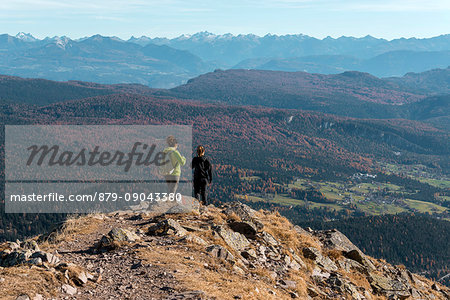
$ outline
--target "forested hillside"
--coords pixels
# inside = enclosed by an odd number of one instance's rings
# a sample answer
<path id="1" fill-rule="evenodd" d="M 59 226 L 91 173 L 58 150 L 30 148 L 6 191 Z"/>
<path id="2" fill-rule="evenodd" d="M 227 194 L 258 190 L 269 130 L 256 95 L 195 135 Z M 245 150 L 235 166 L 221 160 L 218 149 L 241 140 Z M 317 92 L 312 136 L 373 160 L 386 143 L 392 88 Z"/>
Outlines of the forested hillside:
<path id="1" fill-rule="evenodd" d="M 449 84 L 447 78 L 449 73 L 448 69 L 439 73 L 439 76 L 433 77 L 423 73 L 424 85 L 411 83 L 410 75 L 400 78 L 379 79 L 366 73 L 350 72 L 334 75 L 325 75 L 300 72 L 282 72 L 255 70 L 229 70 L 225 71 L 217 70 L 192 79 L 185 84 L 167 91 L 160 91 L 161 94 L 174 96 L 179 98 L 200 99 L 209 102 L 217 102 L 235 105 L 256 105 L 280 108 L 289 108 L 318 111 L 328 113 L 359 118 L 400 118 L 424 120 L 430 118 L 445 118 L 450 114 L 446 95 L 432 96 L 443 91 Z M 442 84 L 442 88 L 437 89 L 433 87 Z M 430 111 L 430 115 L 425 114 Z"/>

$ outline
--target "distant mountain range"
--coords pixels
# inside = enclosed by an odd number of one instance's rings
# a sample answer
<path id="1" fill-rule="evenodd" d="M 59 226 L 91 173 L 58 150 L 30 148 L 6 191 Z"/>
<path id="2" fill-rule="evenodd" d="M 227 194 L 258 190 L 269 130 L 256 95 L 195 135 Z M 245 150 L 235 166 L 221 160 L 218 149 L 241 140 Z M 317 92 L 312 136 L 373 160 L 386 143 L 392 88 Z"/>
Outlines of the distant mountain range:
<path id="1" fill-rule="evenodd" d="M 347 71 L 357 71 L 366 72 L 379 77 L 401 76 L 409 72 L 421 72 L 437 68 L 447 68 L 450 64 L 450 34 L 426 39 L 398 39 L 390 41 L 369 36 L 361 38 L 346 37 L 318 39 L 304 35 L 268 35 L 261 37 L 254 35 L 216 35 L 206 32 L 202 32 L 189 36 L 185 35 L 171 39 L 163 38 L 133 37 L 126 41 L 116 37 L 105 37 L 99 35 L 73 40 L 65 36 L 38 39 L 29 34 L 21 33 L 15 36 L 4 34 L 0 36 L 0 74 L 4 74 L 25 77 L 37 77 L 60 81 L 73 80 L 92 81 L 102 83 L 138 83 L 157 88 L 174 87 L 184 83 L 191 78 L 218 68 L 260 69 L 286 71 L 305 71 L 310 73 L 335 74 Z"/>
<path id="2" fill-rule="evenodd" d="M 198 57 L 185 50 L 179 50 L 163 45 L 150 44 L 146 46 L 142 46 L 115 38 L 105 37 L 97 35 L 81 40 L 75 41 L 65 37 L 31 41 L 3 35 L 0 38 L 0 73 L 28 77 L 38 77 L 55 80 L 75 80 L 94 81 L 104 83 L 139 83 L 154 86 L 175 86 L 192 77 L 212 69 Z"/>
<path id="3" fill-rule="evenodd" d="M 235 69 L 253 69 L 268 70 L 289 71 L 293 72 L 298 71 L 302 71 L 311 73 L 332 74 L 341 73 L 348 70 L 354 70 L 369 73 L 379 77 L 402 76 L 409 72 L 420 72 L 434 68 L 447 68 L 450 64 L 450 51 L 420 51 L 399 50 L 397 51 L 392 51 L 367 59 L 359 59 L 351 56 L 337 55 L 320 55 L 290 58 L 278 58 L 270 59 L 258 58 L 245 60 L 232 67 Z"/>
<path id="4" fill-rule="evenodd" d="M 302 34 L 286 35 L 281 36 L 269 34 L 262 37 L 251 34 L 234 36 L 230 34 L 218 35 L 207 32 L 201 32 L 193 35 L 183 35 L 174 39 L 158 38 L 151 39 L 147 37 L 133 38 L 128 41 L 144 45 L 151 43 L 170 46 L 179 49 L 187 50 L 208 61 L 217 61 L 230 67 L 245 59 L 256 58 L 287 58 L 317 55 L 341 55 L 350 56 L 361 59 L 367 59 L 391 51 L 405 50 L 421 52 L 426 51 L 441 51 L 450 50 L 450 34 L 424 39 L 411 38 L 407 39 L 403 38 L 390 41 L 369 36 L 358 38 L 344 36 L 336 39 L 330 37 L 319 39 Z"/>

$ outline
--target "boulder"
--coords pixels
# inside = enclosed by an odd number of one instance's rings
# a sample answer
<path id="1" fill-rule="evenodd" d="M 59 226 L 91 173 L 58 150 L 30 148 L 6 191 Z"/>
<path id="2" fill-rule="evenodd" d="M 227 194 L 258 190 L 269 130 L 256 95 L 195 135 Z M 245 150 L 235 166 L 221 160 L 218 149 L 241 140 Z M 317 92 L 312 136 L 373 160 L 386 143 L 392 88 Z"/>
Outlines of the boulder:
<path id="1" fill-rule="evenodd" d="M 312 235 L 310 234 L 312 233 L 305 230 L 301 227 L 297 225 L 296 226 L 295 224 L 294 229 L 298 234 L 308 235 Z"/>
<path id="2" fill-rule="evenodd" d="M 77 285 L 81 286 L 87 283 L 88 282 L 88 278 L 86 272 L 82 271 L 74 274 L 73 275 L 71 278 L 74 282 Z"/>
<path id="3" fill-rule="evenodd" d="M 278 283 L 282 288 L 287 289 L 296 289 L 297 285 L 298 284 L 294 281 L 290 280 L 280 280 Z"/>
<path id="4" fill-rule="evenodd" d="M 246 259 L 250 259 L 250 258 L 254 259 L 257 258 L 257 255 L 255 250 L 253 249 L 248 249 L 241 252 L 242 257 L 244 257 Z"/>
<path id="5" fill-rule="evenodd" d="M 233 265 L 233 271 L 237 273 L 237 274 L 244 275 L 247 273 L 241 268 L 235 265 Z"/>
<path id="6" fill-rule="evenodd" d="M 343 288 L 351 297 L 351 299 L 357 300 L 361 300 L 366 299 L 358 292 L 357 288 L 351 283 L 346 281 L 343 284 Z"/>
<path id="7" fill-rule="evenodd" d="M 314 281 L 319 282 L 323 281 L 329 278 L 330 277 L 330 273 L 326 272 L 323 272 L 320 268 L 316 267 L 315 267 L 312 272 L 311 277 Z"/>
<path id="8" fill-rule="evenodd" d="M 339 231 L 335 229 L 327 230 L 316 231 L 312 234 L 319 239 L 326 248 L 331 249 L 342 251 L 360 250 L 343 234 Z"/>
<path id="9" fill-rule="evenodd" d="M 32 258 L 27 261 L 28 264 L 39 266 L 43 264 L 43 262 L 41 258 L 39 257 L 35 257 L 37 258 Z"/>
<path id="10" fill-rule="evenodd" d="M 139 236 L 133 232 L 123 228 L 114 228 L 107 234 L 102 237 L 97 245 L 97 250 L 104 249 L 111 249 L 115 248 L 123 243 L 133 242 L 139 239 Z"/>
<path id="11" fill-rule="evenodd" d="M 327 257 L 323 257 L 318 261 L 317 262 L 319 266 L 320 266 L 328 272 L 337 271 L 338 269 L 337 265 L 329 258 Z"/>
<path id="12" fill-rule="evenodd" d="M 188 233 L 177 221 L 170 218 L 165 220 L 164 220 L 154 225 L 149 228 L 147 234 L 152 235 L 174 235 L 182 237 L 186 235 Z"/>
<path id="13" fill-rule="evenodd" d="M 192 243 L 200 245 L 202 245 L 206 246 L 208 243 L 203 239 L 199 237 L 192 234 L 187 234 L 179 240 L 179 241 Z"/>
<path id="14" fill-rule="evenodd" d="M 36 241 L 34 240 L 28 240 L 23 243 L 21 248 L 24 249 L 34 251 L 40 251 L 39 247 Z"/>
<path id="15" fill-rule="evenodd" d="M 176 214 L 189 213 L 196 209 L 198 210 L 198 207 L 189 206 L 180 204 L 177 203 L 177 204 L 169 208 L 166 213 L 169 214 Z"/>
<path id="16" fill-rule="evenodd" d="M 307 267 L 303 260 L 295 253 L 293 249 L 289 249 L 290 252 L 292 256 L 293 260 L 292 259 L 291 264 L 296 263 L 300 266 L 300 268 L 304 269 L 308 268 Z"/>
<path id="17" fill-rule="evenodd" d="M 77 289 L 76 288 L 72 286 L 67 284 L 63 284 L 61 288 L 64 293 L 71 295 L 75 295 L 77 293 Z"/>
<path id="18" fill-rule="evenodd" d="M 394 295 L 397 299 L 401 300 L 405 300 L 410 298 L 413 295 L 410 292 L 406 291 L 402 291 L 398 292 L 395 292 Z"/>
<path id="19" fill-rule="evenodd" d="M 331 273 L 327 280 L 326 281 L 328 285 L 334 289 L 336 289 L 340 290 L 344 283 L 343 282 L 340 277 L 340 274 L 338 273 Z"/>
<path id="20" fill-rule="evenodd" d="M 399 273 L 400 277 L 407 282 L 411 284 L 414 284 L 415 282 L 414 278 L 412 274 L 409 270 L 400 270 Z"/>
<path id="21" fill-rule="evenodd" d="M 243 250 L 250 245 L 250 243 L 245 236 L 228 228 L 224 226 L 216 226 L 214 229 L 225 242 L 228 245 L 233 249 L 237 251 L 239 251 Z"/>
<path id="22" fill-rule="evenodd" d="M 55 267 L 55 269 L 63 273 L 65 278 L 72 281 L 75 285 L 81 286 L 87 283 L 89 279 L 90 280 L 94 280 L 94 276 L 88 272 L 82 267 L 76 265 L 72 263 L 61 263 Z"/>
<path id="23" fill-rule="evenodd" d="M 234 261 L 234 257 L 227 249 L 222 246 L 218 245 L 213 245 L 206 248 L 207 253 L 208 252 L 214 257 L 228 261 Z"/>
<path id="24" fill-rule="evenodd" d="M 14 242 L 8 242 L 8 245 L 9 249 L 13 250 L 21 248 L 20 247 L 20 243 Z"/>
<path id="25" fill-rule="evenodd" d="M 30 257 L 32 255 L 32 251 L 30 250 L 24 250 L 16 249 L 10 253 L 3 251 L 4 253 L 0 262 L 0 266 L 5 267 L 9 267 L 27 263 L 27 261 Z"/>
<path id="26" fill-rule="evenodd" d="M 321 253 L 320 252 L 317 248 L 313 247 L 304 247 L 302 250 L 303 256 L 306 258 L 310 259 L 314 261 L 320 260 L 322 257 Z"/>
<path id="27" fill-rule="evenodd" d="M 289 268 L 296 271 L 300 270 L 302 267 L 297 261 L 293 260 L 286 266 Z"/>
<path id="28" fill-rule="evenodd" d="M 308 284 L 307 288 L 307 292 L 310 297 L 315 298 L 313 297 L 318 297 L 320 299 L 328 299 L 327 295 L 319 289 L 314 286 L 310 284 Z"/>
<path id="29" fill-rule="evenodd" d="M 371 273 L 368 279 L 375 293 L 382 293 L 384 292 L 393 290 L 393 287 L 391 283 L 392 282 L 390 278 L 377 274 Z"/>
<path id="30" fill-rule="evenodd" d="M 264 227 L 263 224 L 259 221 L 255 210 L 252 209 L 248 206 L 239 202 L 237 202 L 227 203 L 223 211 L 224 214 L 228 216 L 235 214 L 239 217 L 240 217 L 241 221 L 248 221 L 253 223 L 256 227 L 258 231 L 260 230 Z"/>
<path id="31" fill-rule="evenodd" d="M 55 265 L 59 263 L 60 261 L 60 260 L 57 256 L 47 252 L 41 251 L 40 251 L 33 253 L 31 256 L 31 258 L 40 258 L 43 262 L 47 262 L 49 264 Z"/>
<path id="32" fill-rule="evenodd" d="M 108 236 L 111 240 L 121 242 L 133 242 L 139 239 L 139 235 L 138 237 L 134 232 L 132 232 L 126 229 L 120 228 L 113 228 L 108 234 Z"/>
<path id="33" fill-rule="evenodd" d="M 359 250 L 353 249 L 355 250 L 347 251 L 349 252 L 344 252 L 344 256 L 357 262 L 361 264 L 367 268 L 371 271 L 376 269 L 375 267 L 369 259 Z"/>
<path id="34" fill-rule="evenodd" d="M 255 239 L 257 231 L 257 226 L 250 221 L 242 221 L 240 222 L 232 222 L 228 225 L 233 231 L 238 232 L 242 234 L 246 237 L 251 239 Z"/>
<path id="35" fill-rule="evenodd" d="M 349 272 L 352 270 L 354 270 L 362 274 L 366 274 L 367 275 L 369 274 L 369 270 L 364 266 L 356 261 L 352 260 L 353 259 L 345 258 L 344 256 L 344 258 L 337 261 L 339 267 L 347 272 Z"/>
<path id="36" fill-rule="evenodd" d="M 280 243 L 270 234 L 264 231 L 261 233 L 261 237 L 264 242 L 268 245 L 273 246 L 278 246 Z"/>

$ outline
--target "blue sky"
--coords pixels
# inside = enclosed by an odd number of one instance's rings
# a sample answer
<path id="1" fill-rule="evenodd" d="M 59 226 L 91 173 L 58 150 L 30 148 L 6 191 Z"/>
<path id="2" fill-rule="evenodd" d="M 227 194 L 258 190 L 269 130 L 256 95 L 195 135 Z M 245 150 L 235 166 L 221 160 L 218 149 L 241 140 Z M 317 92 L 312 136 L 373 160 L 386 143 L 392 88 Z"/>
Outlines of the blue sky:
<path id="1" fill-rule="evenodd" d="M 116 36 L 127 39 L 131 36 L 171 37 L 203 31 L 207 31 L 219 34 L 227 33 L 240 34 L 253 33 L 258 35 L 273 34 L 294 34 L 301 33 L 320 38 L 328 36 L 337 37 L 342 35 L 360 37 L 369 34 L 376 37 L 391 39 L 401 37 L 428 37 L 450 33 L 450 0 L 430 0 L 426 1 L 408 0 L 244 0 L 209 1 L 189 0 L 51 0 L 0 0 L 0 33 L 8 33 L 14 35 L 19 32 L 30 33 L 39 38 L 47 36 L 64 35 L 75 38 L 99 34 L 110 36 Z"/>

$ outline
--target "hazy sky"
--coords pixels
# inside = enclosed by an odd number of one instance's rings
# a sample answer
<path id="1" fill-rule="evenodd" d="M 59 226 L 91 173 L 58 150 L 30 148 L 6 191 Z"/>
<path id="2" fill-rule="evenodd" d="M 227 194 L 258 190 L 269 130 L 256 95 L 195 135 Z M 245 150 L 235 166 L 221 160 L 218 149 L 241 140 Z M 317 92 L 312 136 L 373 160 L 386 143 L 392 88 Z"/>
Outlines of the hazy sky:
<path id="1" fill-rule="evenodd" d="M 368 34 L 389 39 L 401 37 L 428 37 L 450 33 L 450 0 L 444 0 L 296 0 L 185 0 L 20 0 L 0 0 L 0 33 L 15 34 L 22 31 L 40 38 L 47 36 L 64 35 L 74 38 L 99 34 L 124 38 L 145 35 L 153 37 L 173 37 L 183 34 L 189 34 L 201 31 L 207 31 L 219 34 L 228 33 L 238 34 L 253 33 L 258 35 L 273 34 L 292 34 L 301 33 L 321 38 L 328 36 L 337 37 L 344 35 L 360 37 Z"/>

